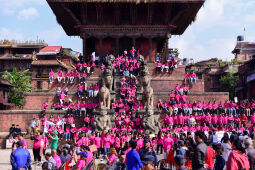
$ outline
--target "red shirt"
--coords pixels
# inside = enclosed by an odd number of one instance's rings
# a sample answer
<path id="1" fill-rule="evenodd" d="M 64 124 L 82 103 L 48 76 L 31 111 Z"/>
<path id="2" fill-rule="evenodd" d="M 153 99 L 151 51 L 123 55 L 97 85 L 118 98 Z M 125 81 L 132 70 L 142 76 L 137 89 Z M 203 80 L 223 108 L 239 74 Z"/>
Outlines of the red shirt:
<path id="1" fill-rule="evenodd" d="M 214 161 L 213 158 L 215 155 L 215 151 L 211 148 L 213 147 L 207 146 L 207 150 L 206 157 L 205 161 L 207 166 L 207 169 L 213 169 L 214 165 Z"/>

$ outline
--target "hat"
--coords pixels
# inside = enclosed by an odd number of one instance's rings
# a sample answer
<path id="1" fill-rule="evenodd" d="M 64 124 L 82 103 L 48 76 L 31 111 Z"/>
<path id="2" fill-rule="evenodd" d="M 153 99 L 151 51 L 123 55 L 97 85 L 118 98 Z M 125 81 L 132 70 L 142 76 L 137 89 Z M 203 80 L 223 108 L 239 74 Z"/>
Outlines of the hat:
<path id="1" fill-rule="evenodd" d="M 144 139 L 143 143 L 144 142 L 145 143 L 149 143 L 149 140 L 148 139 Z"/>
<path id="2" fill-rule="evenodd" d="M 17 146 L 23 146 L 23 143 L 20 139 L 17 143 Z"/>
<path id="3" fill-rule="evenodd" d="M 80 152 L 79 154 L 83 156 L 83 157 L 87 157 L 87 152 Z"/>
<path id="4" fill-rule="evenodd" d="M 184 141 L 183 140 L 179 140 L 177 143 L 181 145 L 184 145 Z"/>
<path id="5" fill-rule="evenodd" d="M 246 145 L 252 145 L 253 144 L 253 140 L 249 137 L 245 137 L 247 138 L 244 138 L 243 143 Z"/>
<path id="6" fill-rule="evenodd" d="M 54 136 L 55 134 L 58 135 L 58 133 L 59 132 L 55 131 L 53 133 Z"/>
<path id="7" fill-rule="evenodd" d="M 143 165 L 144 164 L 148 164 L 152 162 L 154 162 L 155 159 L 154 158 L 152 155 L 145 155 L 142 160 Z"/>
<path id="8" fill-rule="evenodd" d="M 176 155 L 174 158 L 175 161 L 177 165 L 183 165 L 186 161 L 186 160 L 183 155 Z"/>

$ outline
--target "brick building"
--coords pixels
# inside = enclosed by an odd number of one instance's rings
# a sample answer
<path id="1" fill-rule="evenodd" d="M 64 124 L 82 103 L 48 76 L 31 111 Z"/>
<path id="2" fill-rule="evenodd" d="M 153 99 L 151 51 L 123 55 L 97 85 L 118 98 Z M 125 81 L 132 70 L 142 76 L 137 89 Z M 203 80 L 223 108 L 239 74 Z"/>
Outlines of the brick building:
<path id="1" fill-rule="evenodd" d="M 236 58 L 238 63 L 243 63 L 251 59 L 254 54 L 255 56 L 255 42 L 247 42 L 243 41 L 243 40 L 242 36 L 238 36 L 237 41 L 237 43 L 233 51 L 231 52 L 235 55 L 235 59 Z"/>
<path id="2" fill-rule="evenodd" d="M 8 100 L 8 93 L 11 89 L 12 85 L 7 80 L 0 78 L 0 110 L 4 110 L 8 109 L 9 106 L 13 106 L 13 104 L 9 103 Z"/>
<path id="3" fill-rule="evenodd" d="M 69 71 L 73 69 L 75 69 L 75 64 L 79 59 L 79 57 L 80 53 L 76 52 L 74 52 L 70 49 L 62 48 L 62 46 L 47 46 L 42 49 L 36 54 L 36 58 L 32 61 L 31 66 L 32 64 L 32 86 L 34 90 L 48 90 L 49 88 L 49 83 L 48 79 L 49 77 L 49 73 L 51 70 L 56 73 L 59 71 L 63 71 L 64 72 Z"/>
<path id="4" fill-rule="evenodd" d="M 236 75 L 240 76 L 239 77 L 238 87 L 236 89 L 236 93 L 239 99 L 253 99 L 255 96 L 255 58 L 252 59 L 246 62 L 242 65 L 240 65 L 238 69 L 238 73 Z"/>
<path id="5" fill-rule="evenodd" d="M 42 48 L 48 46 L 43 41 L 29 42 L 17 42 L 5 40 L 4 41 L 0 41 L 0 72 L 6 71 L 4 70 L 11 71 L 15 67 L 20 70 L 30 69 L 31 68 L 31 64 L 35 57 L 35 54 Z"/>

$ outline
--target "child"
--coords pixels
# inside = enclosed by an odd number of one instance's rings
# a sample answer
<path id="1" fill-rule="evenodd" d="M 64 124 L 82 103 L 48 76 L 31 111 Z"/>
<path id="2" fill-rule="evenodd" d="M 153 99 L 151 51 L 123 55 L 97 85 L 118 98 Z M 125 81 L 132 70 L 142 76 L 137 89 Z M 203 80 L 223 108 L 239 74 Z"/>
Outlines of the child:
<path id="1" fill-rule="evenodd" d="M 223 170 L 225 165 L 225 161 L 223 157 L 222 156 L 222 149 L 218 147 L 216 149 L 216 155 L 215 153 L 216 157 L 216 158 L 214 166 L 214 170 Z"/>
<path id="2" fill-rule="evenodd" d="M 186 160 L 185 159 L 183 155 L 176 155 L 174 158 L 176 169 L 177 170 L 187 170 L 185 166 L 184 165 Z"/>

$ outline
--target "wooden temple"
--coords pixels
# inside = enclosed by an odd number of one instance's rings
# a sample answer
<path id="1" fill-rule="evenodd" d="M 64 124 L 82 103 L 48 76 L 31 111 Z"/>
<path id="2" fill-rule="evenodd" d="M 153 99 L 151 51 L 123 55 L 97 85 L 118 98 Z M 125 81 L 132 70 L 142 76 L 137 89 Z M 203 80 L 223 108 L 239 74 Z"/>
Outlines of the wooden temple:
<path id="1" fill-rule="evenodd" d="M 195 21 L 197 13 L 206 0 L 47 0 L 48 3 L 56 16 L 57 21 L 64 29 L 67 35 L 72 36 L 80 36 L 83 41 L 83 55 L 87 56 L 94 52 L 100 56 L 104 56 L 111 52 L 112 52 L 116 55 L 121 53 L 126 49 L 128 50 L 133 46 L 140 51 L 147 61 L 154 61 L 157 54 L 161 54 L 163 58 L 168 56 L 168 39 L 173 35 L 181 35 L 192 22 Z"/>

